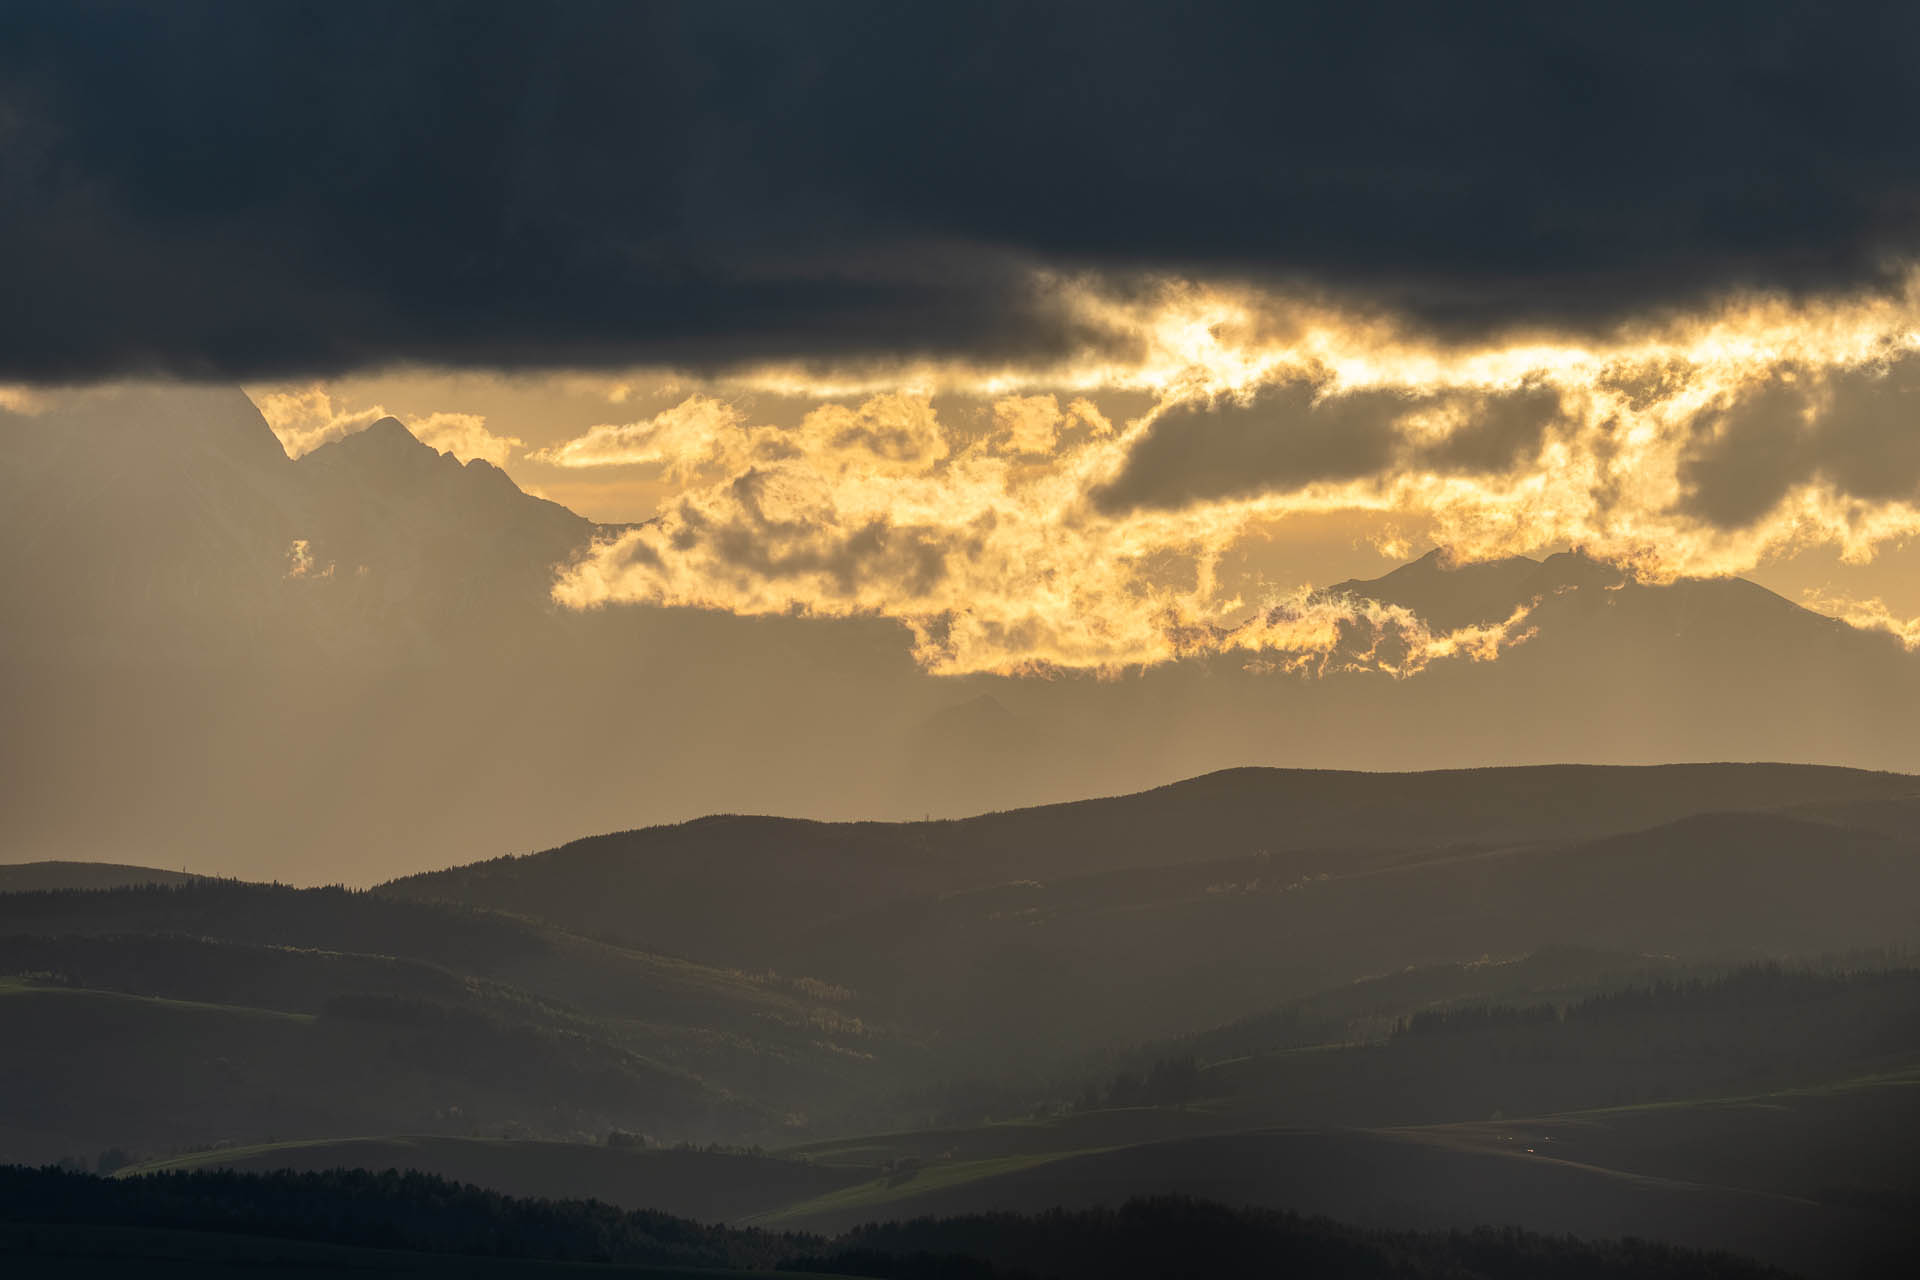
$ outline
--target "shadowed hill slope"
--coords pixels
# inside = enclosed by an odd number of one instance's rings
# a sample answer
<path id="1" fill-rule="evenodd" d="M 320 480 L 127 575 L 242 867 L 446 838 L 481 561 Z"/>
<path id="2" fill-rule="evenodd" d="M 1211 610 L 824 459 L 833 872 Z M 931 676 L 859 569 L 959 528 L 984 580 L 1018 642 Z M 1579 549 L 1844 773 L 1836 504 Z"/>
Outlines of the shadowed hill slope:
<path id="1" fill-rule="evenodd" d="M 834 1232 L 867 1220 L 1115 1204 L 1131 1195 L 1184 1195 L 1333 1216 L 1379 1228 L 1444 1229 L 1500 1224 L 1593 1237 L 1620 1235 L 1741 1252 L 1814 1276 L 1899 1275 L 1920 1253 L 1910 1219 L 1920 1183 L 1907 1139 L 1920 1104 L 1920 1074 L 1899 1073 L 1789 1091 L 1503 1121 L 1393 1128 L 1209 1130 L 1206 1110 L 1135 1109 L 1076 1115 L 1048 1123 L 1012 1124 L 808 1148 L 817 1163 L 844 1166 L 860 1160 L 876 1177 L 754 1219 L 771 1226 Z"/>
<path id="2" fill-rule="evenodd" d="M 1770 812 L 1796 805 L 1839 806 L 1911 798 L 1920 788 L 1912 776 L 1810 766 L 1717 764 L 1634 767 L 1553 766 L 1399 774 L 1259 769 L 1233 769 L 1137 794 L 928 823 L 822 823 L 755 817 L 720 817 L 581 840 L 544 853 L 495 860 L 391 881 L 379 893 L 524 912 L 578 930 L 624 937 L 690 955 L 771 963 L 782 937 L 890 902 L 1022 880 L 1047 881 L 1114 871 L 1313 850 L 1418 850 L 1588 838 L 1633 831 L 1705 812 Z"/>
<path id="3" fill-rule="evenodd" d="M 52 986 L 0 983 L 0 1069 L 10 1084 L 0 1103 L 0 1148 L 11 1158 L 39 1163 L 115 1150 L 155 1152 L 289 1133 L 346 1134 L 433 1125 L 454 1129 L 582 1132 L 612 1124 L 679 1134 L 756 1128 L 766 1123 L 754 1110 L 697 1081 L 623 1049 L 609 1038 L 509 1021 L 440 1006 L 342 999 L 317 1015 Z"/>
<path id="4" fill-rule="evenodd" d="M 1721 962 L 1920 943 L 1911 903 L 1920 891 L 1920 845 L 1781 815 L 1723 813 L 1599 840 L 1401 853 L 1340 851 L 1265 856 L 930 896 L 834 920 L 790 940 L 785 961 L 807 972 L 858 987 L 900 1015 L 931 1008 L 956 1037 L 1042 1049 L 1162 1036 L 1234 1019 L 1293 997 L 1412 966 L 1467 962 L 1572 946 Z"/>
<path id="5" fill-rule="evenodd" d="M 936 1171 L 888 1191 L 883 1185 L 837 1193 L 764 1219 L 765 1225 L 826 1232 L 846 1231 L 865 1220 L 1034 1210 L 1041 1205 L 1080 1209 L 1118 1202 L 1131 1195 L 1187 1195 L 1359 1221 L 1375 1229 L 1456 1230 L 1491 1224 L 1596 1238 L 1625 1234 L 1698 1248 L 1739 1250 L 1779 1265 L 1817 1268 L 1825 1274 L 1852 1274 L 1868 1216 L 1755 1191 L 1624 1175 L 1607 1169 L 1415 1141 L 1390 1133 L 1272 1131 L 1212 1136 L 1005 1164 L 943 1187 Z M 1877 1239 L 1866 1249 L 1870 1254 L 1887 1246 Z"/>
<path id="6" fill-rule="evenodd" d="M 820 983 L 743 973 L 608 944 L 507 915 L 338 890 L 305 890 L 206 879 L 179 886 L 0 894 L 0 977 L 23 976 L 0 1006 L 0 1047 L 12 1079 L 38 1082 L 6 1094 L 0 1156 L 43 1159 L 123 1146 L 145 1156 L 207 1142 L 406 1131 L 601 1137 L 613 1126 L 676 1139 L 750 1138 L 816 1122 L 869 1101 L 894 1070 L 919 1061 L 920 1051 L 847 1008 L 851 994 Z M 217 1050 L 194 1029 L 203 1025 L 231 1041 Z"/>
<path id="7" fill-rule="evenodd" d="M 1132 796 L 933 823 L 829 824 L 728 816 L 581 841 L 543 854 L 488 862 L 394 882 L 376 893 L 511 910 L 712 960 L 803 973 L 860 991 L 869 1010 L 939 1037 L 945 1051 L 984 1063 L 1017 1047 L 1028 1058 L 1190 1032 L 1369 974 L 1568 946 L 1727 960 L 1919 942 L 1920 842 L 1890 819 L 1914 802 L 1912 777 L 1786 765 L 1696 765 L 1640 768 L 1550 767 L 1396 775 L 1239 769 Z"/>

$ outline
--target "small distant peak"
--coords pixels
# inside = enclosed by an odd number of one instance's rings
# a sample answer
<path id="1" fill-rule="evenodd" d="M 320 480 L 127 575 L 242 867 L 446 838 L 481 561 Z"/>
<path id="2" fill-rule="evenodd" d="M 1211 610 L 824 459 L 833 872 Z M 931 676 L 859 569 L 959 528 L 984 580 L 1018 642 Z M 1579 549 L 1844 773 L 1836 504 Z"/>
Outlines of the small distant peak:
<path id="1" fill-rule="evenodd" d="M 1577 571 L 1579 567 L 1598 567 L 1615 569 L 1610 563 L 1592 555 L 1583 547 L 1576 546 L 1567 551 L 1554 553 L 1548 556 L 1541 562 L 1543 566 L 1549 566 L 1568 571 Z"/>
<path id="2" fill-rule="evenodd" d="M 368 446 L 386 448 L 400 447 L 415 448 L 426 448 L 399 419 L 390 416 L 378 419 L 364 430 L 347 439 L 358 439 Z"/>
<path id="3" fill-rule="evenodd" d="M 1579 587 L 1590 586 L 1615 586 L 1631 580 L 1633 575 L 1627 570 L 1592 556 L 1584 548 L 1577 548 L 1551 555 L 1541 562 L 1541 576 L 1558 585 Z"/>
<path id="4" fill-rule="evenodd" d="M 344 464 L 360 472 L 385 473 L 399 472 L 411 473 L 440 458 L 440 453 L 418 439 L 397 419 L 390 416 L 381 418 L 362 430 L 317 448 L 306 456 L 317 466 L 328 468 Z"/>
<path id="5" fill-rule="evenodd" d="M 468 460 L 463 464 L 464 471 L 469 475 L 496 488 L 505 487 L 518 488 L 507 473 L 501 468 L 485 459 L 475 457 Z"/>
<path id="6" fill-rule="evenodd" d="M 1458 573 L 1463 570 L 1486 571 L 1491 570 L 1530 571 L 1537 567 L 1538 562 L 1519 556 L 1477 560 L 1461 554 L 1447 546 L 1436 546 L 1425 554 L 1396 568 L 1379 581 L 1394 581 L 1405 582 L 1411 579 Z"/>
<path id="7" fill-rule="evenodd" d="M 1348 589 L 1363 588 L 1375 583 L 1404 583 L 1418 579 L 1425 579 L 1446 571 L 1452 566 L 1444 548 L 1436 547 L 1419 557 L 1396 566 L 1380 578 L 1368 580 L 1350 579 L 1330 589 L 1336 592 Z"/>

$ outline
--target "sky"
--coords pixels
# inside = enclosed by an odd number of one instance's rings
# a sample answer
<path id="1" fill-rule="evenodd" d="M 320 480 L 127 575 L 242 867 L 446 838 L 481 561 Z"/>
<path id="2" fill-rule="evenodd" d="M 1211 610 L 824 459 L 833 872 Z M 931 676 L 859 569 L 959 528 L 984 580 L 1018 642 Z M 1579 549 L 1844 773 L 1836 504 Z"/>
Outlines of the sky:
<path id="1" fill-rule="evenodd" d="M 157 377 L 243 385 L 293 454 L 395 414 L 434 447 L 501 465 L 520 484 L 617 529 L 555 582 L 555 601 L 575 609 L 644 605 L 898 621 L 921 668 L 937 674 L 1115 671 L 1221 648 L 1282 649 L 1331 625 L 1301 589 L 1382 570 L 1436 545 L 1460 562 L 1578 547 L 1653 580 L 1741 573 L 1810 606 L 1919 644 L 1920 145 L 1910 130 L 1920 17 L 1899 6 L 1577 4 L 1527 7 L 1043 5 L 292 5 L 19 3 L 0 13 L 0 223 L 10 270 L 0 317 L 0 398 L 19 414 L 66 385 Z M 1412 659 L 1496 650 L 1512 637 L 1495 630 L 1434 636 Z"/>

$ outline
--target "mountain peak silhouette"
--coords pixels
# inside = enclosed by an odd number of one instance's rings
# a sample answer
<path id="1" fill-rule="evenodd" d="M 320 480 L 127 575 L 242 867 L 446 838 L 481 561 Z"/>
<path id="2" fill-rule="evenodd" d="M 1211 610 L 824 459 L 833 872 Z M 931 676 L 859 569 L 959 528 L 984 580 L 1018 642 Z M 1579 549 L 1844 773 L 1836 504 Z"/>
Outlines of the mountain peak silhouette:
<path id="1" fill-rule="evenodd" d="M 1581 548 L 1553 554 L 1540 561 L 1536 577 L 1539 586 L 1550 589 L 1591 588 L 1613 589 L 1635 580 L 1631 574 L 1617 566 L 1594 557 Z"/>
<path id="2" fill-rule="evenodd" d="M 367 480 L 415 480 L 440 469 L 458 470 L 458 461 L 421 441 L 399 420 L 389 416 L 378 420 L 363 430 L 320 446 L 300 460 L 312 470 L 323 471 L 345 468 Z"/>
<path id="3" fill-rule="evenodd" d="M 344 438 L 359 442 L 362 446 L 371 445 L 383 448 L 401 448 L 426 447 L 398 418 L 388 415 L 377 420 L 362 431 Z"/>
<path id="4" fill-rule="evenodd" d="M 1456 563 L 1450 549 L 1438 547 L 1374 580 L 1346 580 L 1327 589 L 1328 594 L 1357 596 L 1407 608 L 1437 628 L 1450 629 L 1504 620 L 1527 595 L 1524 584 L 1542 569 L 1541 562 L 1518 556 L 1494 560 Z"/>

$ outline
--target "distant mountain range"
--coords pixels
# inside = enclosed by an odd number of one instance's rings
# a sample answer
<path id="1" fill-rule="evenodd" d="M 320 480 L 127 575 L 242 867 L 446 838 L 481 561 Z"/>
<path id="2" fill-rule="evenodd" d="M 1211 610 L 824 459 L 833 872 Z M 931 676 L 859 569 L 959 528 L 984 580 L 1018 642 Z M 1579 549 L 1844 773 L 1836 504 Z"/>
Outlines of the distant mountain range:
<path id="1" fill-rule="evenodd" d="M 1668 630 L 1677 638 L 1719 640 L 1718 629 L 1760 627 L 1770 638 L 1783 632 L 1828 639 L 1854 632 L 1844 623 L 1812 612 L 1742 578 L 1684 578 L 1657 586 L 1641 583 L 1626 571 L 1577 551 L 1554 554 L 1542 560 L 1520 557 L 1454 564 L 1443 549 L 1435 549 L 1377 579 L 1343 581 L 1324 590 L 1327 596 L 1351 595 L 1407 608 L 1439 632 L 1501 622 L 1525 607 L 1534 626 L 1547 636 L 1609 614 L 1621 625 Z M 1863 636 L 1876 648 L 1884 647 L 1881 636 Z"/>
<path id="2" fill-rule="evenodd" d="M 1178 778 L 1243 765 L 1396 769 L 1566 761 L 1781 760 L 1920 770 L 1920 661 L 1883 635 L 1860 632 L 1737 579 L 1646 584 L 1578 553 L 1455 566 L 1438 551 L 1377 579 L 1339 583 L 1327 592 L 1402 605 L 1441 630 L 1528 613 L 1521 640 L 1492 662 L 1446 659 L 1405 680 L 1374 671 L 1312 679 L 1249 670 L 1246 654 L 1191 659 L 1117 679 L 932 678 L 913 668 L 902 631 L 887 621 L 760 618 L 634 607 L 573 615 L 548 600 L 553 570 L 605 529 L 518 489 L 500 469 L 434 452 L 390 418 L 293 461 L 240 392 L 176 387 L 72 392 L 33 415 L 0 413 L 0 596 L 9 602 L 0 673 L 11 729 L 0 749 L 0 840 L 15 857 L 158 863 L 203 872 L 356 883 L 610 830 L 716 812 L 774 812 L 820 818 L 954 815 L 1145 789 Z"/>

